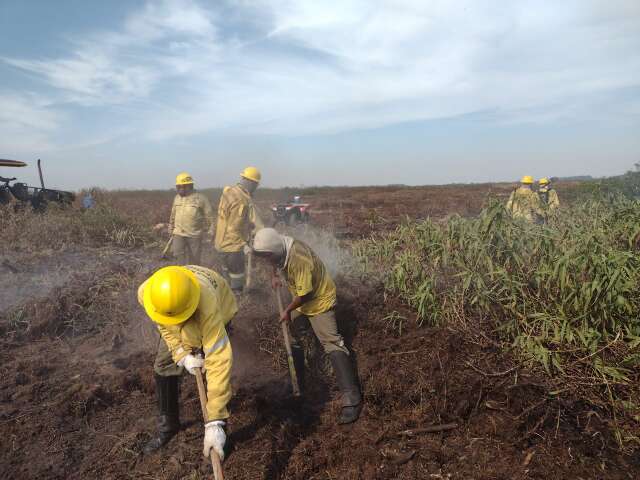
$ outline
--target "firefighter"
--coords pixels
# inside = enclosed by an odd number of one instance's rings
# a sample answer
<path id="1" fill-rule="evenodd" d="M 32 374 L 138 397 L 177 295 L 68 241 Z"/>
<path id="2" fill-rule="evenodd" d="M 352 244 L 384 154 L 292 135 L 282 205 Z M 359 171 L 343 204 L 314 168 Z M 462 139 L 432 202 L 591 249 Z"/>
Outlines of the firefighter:
<path id="1" fill-rule="evenodd" d="M 560 203 L 558 195 L 556 191 L 551 184 L 548 178 L 544 177 L 539 180 L 538 194 L 541 201 L 542 206 L 546 209 L 549 214 L 556 210 L 560 207 Z"/>
<path id="2" fill-rule="evenodd" d="M 236 185 L 225 187 L 218 206 L 218 217 L 215 240 L 215 249 L 222 254 L 225 269 L 232 290 L 238 293 L 242 292 L 245 282 L 245 255 L 250 253 L 250 243 L 252 234 L 255 230 L 263 227 L 263 223 L 259 217 L 252 199 L 252 195 L 258 187 L 262 176 L 256 167 L 246 167 L 240 175 L 240 181 Z"/>
<path id="3" fill-rule="evenodd" d="M 520 187 L 513 191 L 508 201 L 506 208 L 514 218 L 520 218 L 530 222 L 539 223 L 544 219 L 544 213 L 540 199 L 536 193 L 532 190 L 533 178 L 528 175 L 522 177 Z"/>
<path id="4" fill-rule="evenodd" d="M 203 455 L 208 458 L 211 448 L 223 459 L 226 439 L 225 426 L 228 416 L 227 404 L 231 396 L 230 380 L 232 361 L 232 349 L 225 327 L 237 312 L 236 300 L 222 276 L 212 270 L 202 266 L 168 266 L 157 271 L 138 288 L 138 300 L 148 315 L 157 325 L 161 336 L 154 364 L 154 373 L 159 413 L 157 434 L 144 446 L 143 453 L 150 454 L 163 446 L 180 430 L 179 413 L 179 378 L 185 369 L 195 375 L 195 369 L 200 368 L 205 372 L 207 383 L 207 413 L 210 420 L 205 425 Z"/>
<path id="5" fill-rule="evenodd" d="M 214 224 L 213 210 L 209 201 L 203 194 L 195 191 L 193 178 L 187 173 L 180 173 L 176 178 L 176 188 L 177 194 L 174 199 L 168 227 L 168 231 L 172 238 L 172 251 L 178 262 L 183 265 L 200 263 L 202 247 L 202 239 L 208 225 L 208 236 L 212 240 Z"/>
<path id="6" fill-rule="evenodd" d="M 286 307 L 280 321 L 292 323 L 292 352 L 301 383 L 304 378 L 304 356 L 299 339 L 304 320 L 308 320 L 315 334 L 331 362 L 342 397 L 342 406 L 337 424 L 346 424 L 354 422 L 358 419 L 362 408 L 362 398 L 356 370 L 342 336 L 338 331 L 335 313 L 336 299 L 336 287 L 330 275 L 322 262 L 311 248 L 304 243 L 291 237 L 280 235 L 274 228 L 264 228 L 256 232 L 253 244 L 253 250 L 256 257 L 265 259 L 273 268 L 272 288 L 280 288 L 280 271 L 292 296 L 292 302 Z"/>

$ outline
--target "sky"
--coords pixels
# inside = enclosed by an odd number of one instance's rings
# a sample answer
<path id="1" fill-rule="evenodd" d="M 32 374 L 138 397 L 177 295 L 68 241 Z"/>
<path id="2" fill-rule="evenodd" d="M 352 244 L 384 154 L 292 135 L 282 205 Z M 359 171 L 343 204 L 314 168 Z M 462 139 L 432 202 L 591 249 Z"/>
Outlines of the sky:
<path id="1" fill-rule="evenodd" d="M 18 176 L 36 185 L 36 159 L 42 158 L 47 186 L 76 190 L 90 185 L 106 188 L 171 188 L 176 174 L 185 170 L 194 176 L 197 186 L 212 187 L 233 183 L 246 165 L 260 168 L 265 186 L 424 184 L 512 181 L 527 173 L 534 176 L 611 175 L 623 173 L 640 160 L 640 2 L 636 0 L 321 0 L 112 0 L 105 2 L 78 0 L 0 0 L 0 158 L 26 160 L 30 166 L 19 170 L 0 167 L 0 176 Z"/>

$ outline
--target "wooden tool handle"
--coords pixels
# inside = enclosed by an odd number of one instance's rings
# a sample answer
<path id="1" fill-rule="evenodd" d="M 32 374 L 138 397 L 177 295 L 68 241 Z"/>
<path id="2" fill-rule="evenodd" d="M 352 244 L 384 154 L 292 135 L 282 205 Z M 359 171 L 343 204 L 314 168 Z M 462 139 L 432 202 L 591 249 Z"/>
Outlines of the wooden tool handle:
<path id="1" fill-rule="evenodd" d="M 199 396 L 203 417 L 204 423 L 208 423 L 207 404 L 207 395 L 201 370 L 196 367 L 195 374 Z M 211 448 L 210 456 L 215 480 L 224 480 L 224 476 L 220 459 L 217 453 Z"/>
<path id="2" fill-rule="evenodd" d="M 251 251 L 247 256 L 247 271 L 245 287 L 247 290 L 251 288 L 252 278 L 252 273 L 253 267 L 252 269 L 253 259 L 253 254 Z"/>
<path id="3" fill-rule="evenodd" d="M 281 324 L 281 327 L 286 350 L 289 369 L 292 383 L 292 387 L 294 396 L 299 397 L 301 394 L 294 362 L 293 359 L 288 325 L 286 323 L 279 320 Z M 280 315 L 281 318 L 285 310 L 284 309 L 280 291 L 278 287 L 275 291 Z"/>
<path id="4" fill-rule="evenodd" d="M 172 235 L 167 242 L 163 250 L 162 255 L 163 259 L 167 254 L 173 242 L 173 235 Z"/>

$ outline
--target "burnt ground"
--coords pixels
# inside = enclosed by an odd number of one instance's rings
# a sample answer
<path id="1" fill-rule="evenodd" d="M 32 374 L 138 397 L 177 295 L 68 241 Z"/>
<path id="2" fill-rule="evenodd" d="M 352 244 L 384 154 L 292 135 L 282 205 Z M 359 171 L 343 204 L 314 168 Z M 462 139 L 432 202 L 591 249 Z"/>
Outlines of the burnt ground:
<path id="1" fill-rule="evenodd" d="M 640 463 L 617 449 L 606 414 L 578 398 L 558 398 L 551 393 L 555 386 L 541 373 L 523 370 L 512 356 L 502 353 L 492 338 L 447 329 L 417 328 L 414 315 L 392 299 L 386 299 L 378 282 L 345 274 L 337 275 L 340 296 L 339 319 L 357 360 L 366 402 L 360 422 L 341 428 L 333 423 L 339 407 L 329 369 L 312 338 L 307 339 L 310 369 L 307 394 L 302 402 L 291 398 L 285 359 L 276 322 L 276 309 L 263 272 L 258 272 L 255 290 L 242 299 L 231 337 L 234 350 L 234 389 L 229 426 L 229 454 L 224 466 L 227 479 L 640 479 Z M 20 282 L 28 280 L 28 272 L 52 272 L 47 288 L 22 290 L 23 294 L 0 314 L 0 478 L 195 479 L 212 477 L 209 463 L 200 454 L 203 430 L 194 378 L 185 374 L 181 391 L 183 429 L 162 453 L 144 458 L 140 449 L 155 429 L 155 403 L 152 364 L 158 337 L 135 299 L 136 286 L 161 264 L 156 250 L 82 250 L 52 270 L 50 258 L 38 257 L 11 264 L 20 267 Z M 0 267 L 3 289 L 12 284 L 16 272 Z M 421 433 L 421 427 L 455 423 L 451 430 Z M 401 335 L 398 330 L 398 318 L 404 318 Z M 216 258 L 207 258 L 205 263 L 216 266 Z"/>

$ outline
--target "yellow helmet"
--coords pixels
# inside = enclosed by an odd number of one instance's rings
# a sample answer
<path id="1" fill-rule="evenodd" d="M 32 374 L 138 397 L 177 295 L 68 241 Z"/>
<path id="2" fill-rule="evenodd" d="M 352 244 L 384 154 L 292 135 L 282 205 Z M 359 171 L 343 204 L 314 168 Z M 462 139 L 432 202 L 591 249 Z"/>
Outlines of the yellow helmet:
<path id="1" fill-rule="evenodd" d="M 158 269 L 148 280 L 143 291 L 143 302 L 146 313 L 154 322 L 164 325 L 174 325 L 182 323 L 191 317 L 197 308 L 200 300 L 200 285 L 194 273 L 184 267 L 178 266 L 170 266 Z"/>
<path id="2" fill-rule="evenodd" d="M 539 185 L 548 185 L 550 183 L 548 178 L 544 177 L 539 180 Z"/>
<path id="3" fill-rule="evenodd" d="M 258 183 L 261 181 L 261 174 L 257 168 L 253 167 L 246 167 L 241 173 L 240 175 L 241 177 L 255 182 Z"/>
<path id="4" fill-rule="evenodd" d="M 529 175 L 526 175 L 521 178 L 520 183 L 525 184 L 529 184 L 529 185 L 534 183 L 533 177 Z"/>
<path id="5" fill-rule="evenodd" d="M 186 173 L 187 172 L 183 172 L 179 174 L 178 174 L 176 178 L 176 185 L 189 185 L 194 183 L 193 179 L 190 174 Z"/>

